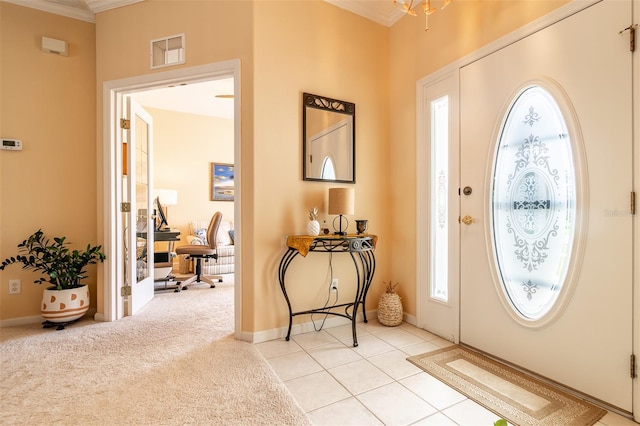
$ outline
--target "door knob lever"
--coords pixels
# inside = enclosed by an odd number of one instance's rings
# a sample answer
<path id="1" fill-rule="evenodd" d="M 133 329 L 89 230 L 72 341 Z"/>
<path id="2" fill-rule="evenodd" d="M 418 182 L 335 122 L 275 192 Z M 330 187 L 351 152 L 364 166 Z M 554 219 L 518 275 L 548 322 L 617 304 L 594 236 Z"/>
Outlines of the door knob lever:
<path id="1" fill-rule="evenodd" d="M 461 223 L 464 223 L 465 225 L 469 225 L 478 221 L 474 218 L 468 215 L 465 215 L 465 216 L 459 219 L 460 224 Z"/>

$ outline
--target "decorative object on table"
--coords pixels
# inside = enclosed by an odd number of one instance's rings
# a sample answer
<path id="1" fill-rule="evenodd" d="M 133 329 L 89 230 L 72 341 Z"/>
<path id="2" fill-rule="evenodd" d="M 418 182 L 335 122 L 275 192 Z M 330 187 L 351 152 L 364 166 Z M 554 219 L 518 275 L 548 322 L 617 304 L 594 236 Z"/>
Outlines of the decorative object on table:
<path id="1" fill-rule="evenodd" d="M 368 220 L 364 219 L 359 219 L 361 220 L 356 220 L 356 225 L 357 233 L 360 234 L 364 234 L 367 229 L 368 225 Z"/>
<path id="2" fill-rule="evenodd" d="M 399 283 L 394 284 L 390 281 L 386 286 L 386 291 L 381 296 L 379 300 L 377 316 L 378 314 L 378 321 L 385 326 L 397 326 L 401 324 L 403 319 L 403 308 L 400 296 L 396 293 L 395 288 Z"/>
<path id="3" fill-rule="evenodd" d="M 347 235 L 348 219 L 344 215 L 354 215 L 355 193 L 354 188 L 329 188 L 329 214 L 338 215 L 333 222 L 333 226 L 335 231 L 334 234 L 339 235 Z M 336 229 L 336 220 L 338 220 L 338 226 Z M 343 223 L 345 223 L 344 228 Z"/>
<path id="4" fill-rule="evenodd" d="M 87 286 L 79 282 L 86 277 L 85 269 L 87 265 L 102 262 L 106 259 L 101 246 L 95 246 L 87 245 L 86 249 L 82 251 L 69 249 L 65 237 L 54 237 L 53 242 L 45 237 L 42 230 L 38 230 L 17 246 L 19 253 L 26 253 L 5 259 L 0 266 L 0 270 L 14 263 L 22 263 L 22 269 L 37 271 L 44 275 L 33 282 L 37 284 L 48 282 L 53 285 L 44 291 L 41 307 L 41 313 L 45 320 L 44 327 L 51 327 L 53 322 L 61 330 L 66 324 L 81 318 L 87 311 L 89 307 L 89 290 Z"/>
<path id="5" fill-rule="evenodd" d="M 328 235 L 330 231 L 326 223 L 326 221 L 323 221 L 323 224 L 321 229 L 323 234 Z"/>
<path id="6" fill-rule="evenodd" d="M 315 236 L 319 235 L 320 231 L 320 225 L 317 219 L 318 211 L 317 207 L 313 207 L 313 208 L 309 210 L 308 215 L 309 221 L 307 225 L 307 234 L 311 236 Z"/>
<path id="7" fill-rule="evenodd" d="M 212 177 L 211 184 L 212 192 L 211 201 L 234 201 L 235 190 L 234 181 L 234 165 L 232 164 L 212 163 Z"/>

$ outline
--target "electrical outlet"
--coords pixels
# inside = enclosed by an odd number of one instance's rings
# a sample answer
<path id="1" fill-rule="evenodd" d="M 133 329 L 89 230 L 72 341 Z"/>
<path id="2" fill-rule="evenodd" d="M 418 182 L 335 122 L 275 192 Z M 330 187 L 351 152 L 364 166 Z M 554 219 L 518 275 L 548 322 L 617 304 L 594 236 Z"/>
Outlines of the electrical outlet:
<path id="1" fill-rule="evenodd" d="M 338 284 L 339 280 L 337 278 L 333 278 L 331 282 L 331 292 L 337 292 L 338 290 Z"/>
<path id="2" fill-rule="evenodd" d="M 12 279 L 14 280 L 9 280 L 9 294 L 17 294 L 21 293 L 21 280 L 17 279 Z"/>

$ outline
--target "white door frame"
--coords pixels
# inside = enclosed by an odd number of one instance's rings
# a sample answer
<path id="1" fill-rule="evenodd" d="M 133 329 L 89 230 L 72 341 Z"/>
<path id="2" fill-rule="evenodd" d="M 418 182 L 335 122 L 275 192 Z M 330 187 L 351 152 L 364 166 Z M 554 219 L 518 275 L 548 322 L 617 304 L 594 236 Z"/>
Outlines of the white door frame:
<path id="1" fill-rule="evenodd" d="M 634 294 L 633 309 L 634 323 L 632 328 L 634 337 L 633 346 L 633 351 L 636 356 L 636 372 L 640 363 L 640 316 L 640 224 L 638 219 L 640 202 L 638 198 L 640 191 L 640 119 L 638 118 L 640 111 L 640 52 L 638 48 L 638 41 L 639 33 L 636 28 L 636 50 L 632 58 L 632 83 L 634 92 L 632 98 L 634 115 L 633 144 L 633 148 L 635 155 L 633 166 L 633 175 L 634 177 L 633 188 L 636 194 L 636 217 L 633 225 L 634 229 L 634 235 L 632 246 L 635 253 L 633 257 L 634 261 L 633 294 Z M 633 380 L 633 406 L 634 420 L 640 424 L 640 373 L 636 373 L 638 377 Z M 633 0 L 632 4 L 633 12 L 633 24 L 640 24 L 640 0 Z M 624 35 L 628 36 L 628 32 Z"/>
<path id="2" fill-rule="evenodd" d="M 241 176 L 241 86 L 240 59 L 227 61 L 103 82 L 103 139 L 102 143 L 103 155 L 103 187 L 104 219 L 103 224 L 97 224 L 103 228 L 103 245 L 107 259 L 104 264 L 102 276 L 103 288 L 103 312 L 95 315 L 97 321 L 114 321 L 123 318 L 121 288 L 123 284 L 123 274 L 121 262 L 110 260 L 121 258 L 122 246 L 119 242 L 122 238 L 123 232 L 117 221 L 122 194 L 115 180 L 122 174 L 121 163 L 120 136 L 117 131 L 119 118 L 122 117 L 121 111 L 122 97 L 129 93 L 156 88 L 165 87 L 170 84 L 195 83 L 229 77 L 234 77 L 234 143 L 235 187 L 234 225 L 236 234 L 235 283 L 234 288 L 235 336 L 240 340 L 242 327 L 241 320 L 242 281 L 241 254 L 242 235 L 241 212 L 242 187 Z"/>
<path id="3" fill-rule="evenodd" d="M 428 114 L 423 101 L 423 95 L 427 87 L 437 82 L 447 75 L 458 72 L 461 68 L 475 61 L 580 11 L 602 0 L 575 0 L 468 55 L 419 80 L 416 85 L 416 130 L 417 168 L 416 185 L 417 193 L 416 228 L 417 232 L 416 265 L 416 318 L 418 327 L 424 327 L 425 323 L 426 302 L 429 291 L 430 270 L 427 261 L 429 257 L 429 231 L 419 219 L 430 216 L 430 207 L 427 196 L 429 189 L 429 176 L 421 176 L 420 170 L 425 170 L 425 164 L 429 164 L 429 150 L 424 147 L 430 146 L 429 135 L 425 133 L 424 120 L 428 119 Z M 636 255 L 640 252 L 640 226 L 636 221 L 634 228 L 634 283 L 634 295 L 633 310 L 634 314 L 633 335 L 638 335 L 640 328 L 640 256 Z M 640 190 L 640 120 L 635 120 L 633 141 L 635 154 L 634 165 L 634 189 L 637 194 Z M 633 58 L 633 83 L 634 87 L 633 102 L 634 111 L 640 111 L 640 53 L 637 46 Z M 640 377 L 636 377 L 633 382 L 633 407 L 634 419 L 640 423 Z M 632 0 L 633 8 L 633 22 L 640 25 L 640 0 Z M 640 358 L 640 339 L 634 339 L 633 348 L 636 358 Z M 453 209 L 459 209 L 459 205 L 449 207 Z M 459 288 L 450 290 L 459 293 Z M 636 34 L 636 47 L 638 44 L 638 38 Z M 460 144 L 458 140 L 451 142 Z M 640 365 L 640 360 L 635 362 Z M 624 36 L 629 37 L 627 32 Z"/>

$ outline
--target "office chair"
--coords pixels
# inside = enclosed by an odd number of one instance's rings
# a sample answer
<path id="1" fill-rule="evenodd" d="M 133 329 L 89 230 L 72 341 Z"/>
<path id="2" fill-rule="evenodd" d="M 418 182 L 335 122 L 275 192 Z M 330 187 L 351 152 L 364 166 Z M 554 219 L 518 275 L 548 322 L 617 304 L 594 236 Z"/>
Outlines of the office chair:
<path id="1" fill-rule="evenodd" d="M 206 276 L 202 275 L 202 263 L 203 259 L 217 259 L 216 244 L 217 233 L 221 222 L 222 216 L 221 212 L 216 212 L 213 216 L 207 230 L 207 245 L 183 245 L 176 248 L 176 255 L 187 255 L 196 261 L 195 268 L 195 275 L 184 281 L 180 284 L 177 290 L 187 289 L 187 285 L 204 282 L 210 284 L 210 288 L 215 288 L 215 279 L 222 283 L 222 276 L 210 275 Z"/>

